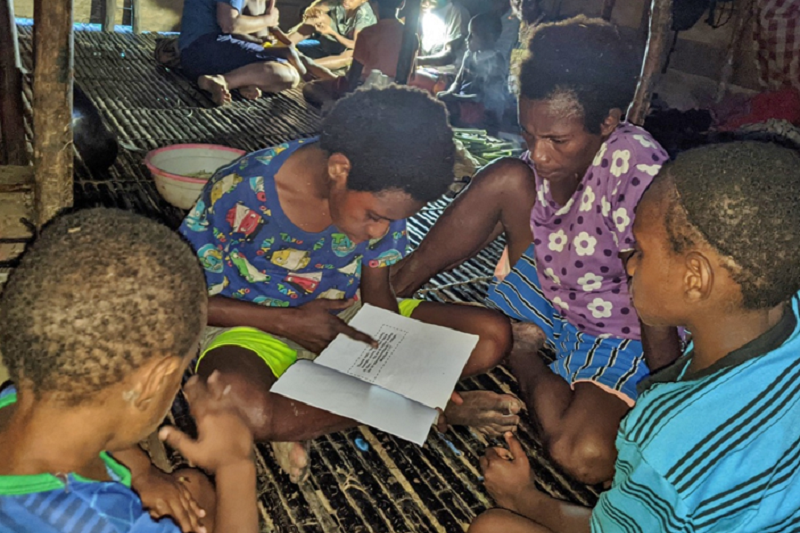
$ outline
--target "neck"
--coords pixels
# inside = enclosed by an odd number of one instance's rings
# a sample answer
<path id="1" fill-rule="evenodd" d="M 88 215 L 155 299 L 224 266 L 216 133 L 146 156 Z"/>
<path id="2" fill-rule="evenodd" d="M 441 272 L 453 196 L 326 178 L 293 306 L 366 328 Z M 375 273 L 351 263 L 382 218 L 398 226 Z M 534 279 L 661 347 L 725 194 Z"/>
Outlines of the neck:
<path id="1" fill-rule="evenodd" d="M 284 174 L 280 170 L 275 178 L 286 176 L 286 180 L 281 180 L 281 185 L 291 189 L 297 188 L 304 196 L 318 200 L 328 200 L 331 185 L 328 170 L 328 162 L 329 154 L 315 144 L 299 150 L 288 159 L 285 165 L 288 171 Z"/>
<path id="2" fill-rule="evenodd" d="M 686 327 L 692 332 L 694 345 L 694 354 L 691 364 L 691 372 L 697 372 L 707 368 L 727 355 L 761 336 L 777 324 L 783 316 L 784 312 L 792 312 L 787 310 L 785 304 L 781 304 L 773 308 L 761 310 L 747 311 L 735 314 L 725 314 L 714 316 L 708 313 L 704 316 L 699 317 Z"/>
<path id="3" fill-rule="evenodd" d="M 88 420 L 95 421 L 107 419 L 102 409 L 91 407 L 69 407 L 34 401 L 31 393 L 19 392 L 17 403 L 1 410 L 11 414 L 4 417 L 6 423 L 0 422 L 0 449 L 4 450 L 0 458 L 0 475 L 32 475 L 45 473 L 56 474 L 74 473 L 90 478 L 107 477 L 99 453 L 107 448 L 114 431 L 103 431 L 102 427 L 94 425 L 89 432 Z M 85 431 L 75 431 L 79 427 Z"/>
<path id="4" fill-rule="evenodd" d="M 585 170 L 581 175 L 576 174 L 569 179 L 561 180 L 557 182 L 550 182 L 550 193 L 554 201 L 561 206 L 566 205 L 572 196 L 573 196 L 582 180 L 582 176 L 585 174 Z"/>

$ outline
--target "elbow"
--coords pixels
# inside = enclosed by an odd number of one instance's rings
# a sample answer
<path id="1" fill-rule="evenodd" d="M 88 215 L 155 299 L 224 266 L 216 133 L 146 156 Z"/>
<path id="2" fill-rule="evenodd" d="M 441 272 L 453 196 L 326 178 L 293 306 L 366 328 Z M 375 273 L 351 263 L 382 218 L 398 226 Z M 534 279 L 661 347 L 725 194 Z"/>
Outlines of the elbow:
<path id="1" fill-rule="evenodd" d="M 222 34 L 230 34 L 237 33 L 237 27 L 236 20 L 232 18 L 227 18 L 224 20 L 218 21 Z"/>

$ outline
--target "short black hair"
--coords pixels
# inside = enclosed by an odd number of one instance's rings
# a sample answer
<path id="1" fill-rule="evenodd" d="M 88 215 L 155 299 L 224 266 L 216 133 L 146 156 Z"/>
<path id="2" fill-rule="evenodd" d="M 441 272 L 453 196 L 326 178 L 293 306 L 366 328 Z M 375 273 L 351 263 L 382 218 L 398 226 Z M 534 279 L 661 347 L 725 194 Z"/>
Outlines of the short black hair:
<path id="1" fill-rule="evenodd" d="M 488 11 L 474 16 L 470 21 L 472 31 L 487 40 L 488 44 L 495 44 L 501 36 L 502 30 L 502 23 L 498 14 L 492 11 Z"/>
<path id="2" fill-rule="evenodd" d="M 519 66 L 519 96 L 532 100 L 542 100 L 550 98 L 561 91 L 573 92 L 582 108 L 586 130 L 598 134 L 602 123 L 611 109 L 618 108 L 625 112 L 633 98 L 641 68 L 642 52 L 640 47 L 622 38 L 616 27 L 600 19 L 591 19 L 581 15 L 564 21 L 540 25 L 532 34 L 528 43 L 528 56 Z"/>
<path id="3" fill-rule="evenodd" d="M 741 288 L 744 308 L 761 309 L 778 305 L 800 290 L 800 211 L 797 204 L 800 193 L 800 152 L 772 143 L 749 141 L 737 141 L 710 145 L 683 152 L 663 167 L 655 182 L 664 181 L 670 189 L 666 220 L 667 233 L 672 249 L 679 254 L 703 240 L 729 261 L 727 267 Z"/>
<path id="4" fill-rule="evenodd" d="M 11 378 L 18 386 L 32 390 L 34 395 L 73 405 L 89 400 L 94 393 L 119 382 L 151 357 L 184 356 L 197 341 L 204 325 L 203 310 L 207 298 L 204 276 L 196 255 L 175 231 L 142 216 L 121 210 L 100 208 L 84 210 L 59 217 L 46 227 L 26 252 L 0 295 L 0 351 Z"/>
<path id="5" fill-rule="evenodd" d="M 374 0 L 378 7 L 379 11 L 378 15 L 380 19 L 392 18 L 396 18 L 397 12 L 403 4 L 404 0 Z"/>
<path id="6" fill-rule="evenodd" d="M 449 125 L 445 106 L 421 90 L 397 86 L 390 86 L 383 89 L 358 90 L 338 102 L 323 122 L 320 147 L 330 153 L 341 153 L 349 159 L 351 168 L 347 183 L 349 189 L 369 192 L 402 191 L 419 201 L 433 201 L 445 193 L 454 176 L 455 148 L 452 129 Z"/>

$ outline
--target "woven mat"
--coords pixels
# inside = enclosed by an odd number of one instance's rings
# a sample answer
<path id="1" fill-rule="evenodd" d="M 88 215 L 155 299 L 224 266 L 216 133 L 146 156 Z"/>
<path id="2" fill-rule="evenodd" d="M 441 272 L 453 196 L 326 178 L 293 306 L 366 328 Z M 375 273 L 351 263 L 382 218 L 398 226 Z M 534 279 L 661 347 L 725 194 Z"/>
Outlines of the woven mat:
<path id="1" fill-rule="evenodd" d="M 480 481 L 479 458 L 489 442 L 464 427 L 440 435 L 433 431 L 425 446 L 421 448 L 376 430 L 362 427 L 316 439 L 311 445 L 311 480 L 299 487 L 290 483 L 273 459 L 269 446 L 257 446 L 259 501 L 264 532 L 401 532 L 463 532 L 474 516 L 492 505 Z M 80 31 L 75 34 L 76 82 L 94 102 L 121 142 L 120 156 L 106 175 L 95 176 L 76 159 L 75 201 L 78 206 L 107 206 L 133 210 L 177 226 L 185 214 L 162 200 L 141 160 L 149 150 L 174 143 L 218 143 L 250 151 L 316 133 L 320 115 L 306 106 L 298 89 L 251 102 L 237 98 L 226 108 L 214 108 L 209 100 L 178 73 L 157 66 L 152 59 L 156 36 Z M 487 282 L 503 248 L 499 240 L 453 272 L 440 274 L 420 292 L 425 298 L 436 301 L 480 301 L 486 296 Z M 549 461 L 534 430 L 525 422 L 518 431 L 541 487 L 555 496 L 585 504 L 593 504 L 597 493 L 564 477 Z M 517 392 L 514 378 L 502 367 L 488 374 L 464 381 L 463 389 L 485 389 L 501 392 Z M 417 245 L 449 203 L 445 199 L 434 202 L 409 221 L 409 234 L 413 245 Z M 180 396 L 174 405 L 171 420 L 183 429 L 193 427 L 184 399 Z M 31 28 L 19 27 L 24 65 L 31 70 Z M 28 85 L 25 96 L 29 114 L 30 90 Z M 181 459 L 172 455 L 174 464 Z"/>

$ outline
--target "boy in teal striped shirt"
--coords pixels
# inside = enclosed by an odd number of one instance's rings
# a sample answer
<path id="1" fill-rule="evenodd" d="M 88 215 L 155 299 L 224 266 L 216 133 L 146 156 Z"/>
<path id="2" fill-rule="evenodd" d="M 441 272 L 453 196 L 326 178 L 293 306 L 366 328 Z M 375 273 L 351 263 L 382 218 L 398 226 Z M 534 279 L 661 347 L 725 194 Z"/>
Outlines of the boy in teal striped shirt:
<path id="1" fill-rule="evenodd" d="M 491 448 L 482 460 L 487 487 L 499 506 L 479 517 L 470 527 L 470 533 L 598 532 L 786 532 L 800 529 L 800 294 L 800 211 L 795 204 L 800 196 L 800 156 L 796 151 L 772 144 L 749 141 L 703 147 L 685 153 L 664 167 L 639 203 L 634 228 L 636 250 L 626 263 L 633 302 L 644 324 L 687 327 L 694 337 L 684 356 L 640 384 L 641 394 L 635 406 L 622 421 L 616 442 L 618 456 L 613 484 L 592 510 L 551 498 L 535 488 L 525 453 L 510 433 L 506 437 L 510 449 Z"/>

